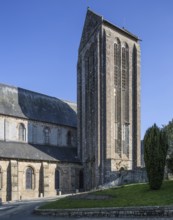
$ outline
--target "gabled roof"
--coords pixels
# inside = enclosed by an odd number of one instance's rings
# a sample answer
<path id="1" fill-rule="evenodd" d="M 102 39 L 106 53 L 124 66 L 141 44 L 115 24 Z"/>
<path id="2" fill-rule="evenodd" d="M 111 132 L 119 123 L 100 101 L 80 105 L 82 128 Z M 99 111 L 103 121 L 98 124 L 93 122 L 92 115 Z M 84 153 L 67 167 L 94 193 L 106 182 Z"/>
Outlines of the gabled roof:
<path id="1" fill-rule="evenodd" d="M 79 51 L 80 51 L 89 39 L 97 27 L 102 23 L 102 18 L 103 20 L 102 16 L 100 16 L 93 12 L 88 8 L 85 20 L 84 27 L 82 33 L 81 41 L 80 42 Z"/>
<path id="2" fill-rule="evenodd" d="M 97 28 L 102 24 L 103 24 L 112 28 L 121 33 L 122 33 L 127 36 L 131 38 L 136 41 L 139 41 L 140 39 L 138 37 L 127 30 L 123 28 L 121 28 L 113 24 L 106 20 L 101 16 L 92 11 L 88 8 L 85 20 L 84 27 L 82 32 L 81 43 L 80 41 L 79 51 L 82 50 L 82 49 Z"/>
<path id="3" fill-rule="evenodd" d="M 137 36 L 133 34 L 129 31 L 124 28 L 125 27 L 121 28 L 113 24 L 106 20 L 103 20 L 103 23 L 108 26 L 114 28 L 112 29 L 116 29 L 116 31 L 117 31 L 124 34 L 125 35 L 131 38 L 136 41 L 140 41 L 140 40 Z"/>
<path id="4" fill-rule="evenodd" d="M 80 162 L 80 161 L 77 157 L 77 148 L 67 147 L 48 146 L 42 145 L 37 145 L 24 143 L 12 142 L 6 142 L 0 141 L 0 158 L 13 159 L 39 161 L 48 161 L 55 162 L 59 161 L 66 162 Z"/>
<path id="5" fill-rule="evenodd" d="M 65 101 L 52 97 L 41 94 L 20 88 L 0 84 L 0 114 L 28 119 L 61 125 L 75 127 L 77 127 L 77 121 L 76 104 Z"/>

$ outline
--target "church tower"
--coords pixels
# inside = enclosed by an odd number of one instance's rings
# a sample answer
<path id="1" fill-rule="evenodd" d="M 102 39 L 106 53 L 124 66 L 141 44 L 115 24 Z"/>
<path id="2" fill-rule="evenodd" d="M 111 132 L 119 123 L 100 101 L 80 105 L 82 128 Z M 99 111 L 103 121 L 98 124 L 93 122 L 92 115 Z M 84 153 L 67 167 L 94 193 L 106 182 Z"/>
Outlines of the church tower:
<path id="1" fill-rule="evenodd" d="M 84 182 L 86 190 L 94 188 L 100 185 L 115 179 L 117 171 L 121 169 L 126 169 L 130 170 L 134 169 L 140 165 L 140 79 L 140 51 L 139 38 L 127 31 L 116 26 L 105 20 L 100 16 L 88 9 L 79 48 L 78 57 L 77 77 L 78 107 L 78 155 L 81 159 L 84 166 Z"/>

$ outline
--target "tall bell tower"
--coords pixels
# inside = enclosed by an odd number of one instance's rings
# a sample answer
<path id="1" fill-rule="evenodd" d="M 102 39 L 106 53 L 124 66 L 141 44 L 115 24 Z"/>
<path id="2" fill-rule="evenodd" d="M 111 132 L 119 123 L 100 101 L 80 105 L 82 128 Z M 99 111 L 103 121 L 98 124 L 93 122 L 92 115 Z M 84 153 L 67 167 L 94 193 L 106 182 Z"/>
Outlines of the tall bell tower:
<path id="1" fill-rule="evenodd" d="M 78 155 L 81 159 L 84 166 L 84 182 L 86 190 L 94 188 L 100 185 L 113 180 L 116 176 L 116 172 L 123 168 L 131 170 L 140 165 L 140 87 L 140 47 L 138 37 L 125 30 L 118 27 L 105 20 L 100 16 L 88 9 L 85 21 L 79 48 L 77 72 L 78 114 Z"/>

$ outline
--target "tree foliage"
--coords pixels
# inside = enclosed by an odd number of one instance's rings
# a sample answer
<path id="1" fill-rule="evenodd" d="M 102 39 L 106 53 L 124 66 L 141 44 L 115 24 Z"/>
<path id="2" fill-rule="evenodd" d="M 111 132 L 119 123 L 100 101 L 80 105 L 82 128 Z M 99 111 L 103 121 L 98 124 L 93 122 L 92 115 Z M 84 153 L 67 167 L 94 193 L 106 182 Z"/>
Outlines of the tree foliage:
<path id="1" fill-rule="evenodd" d="M 159 129 L 155 123 L 153 126 L 146 131 L 144 139 L 144 157 L 149 184 L 151 189 L 160 189 L 163 180 L 164 174 L 164 170 L 166 159 L 167 152 L 168 148 L 168 141 L 166 133 L 163 129 Z"/>
<path id="2" fill-rule="evenodd" d="M 167 159 L 167 167 L 169 172 L 173 173 L 173 120 L 171 120 L 167 125 L 163 127 L 163 129 L 166 133 L 168 138 L 168 146 L 169 144 Z"/>
<path id="3" fill-rule="evenodd" d="M 173 153 L 172 153 L 168 156 L 167 160 L 167 164 L 168 172 L 172 173 L 173 175 Z"/>
<path id="4" fill-rule="evenodd" d="M 173 152 L 173 120 L 171 120 L 167 125 L 163 127 L 163 129 L 166 133 L 168 138 L 168 146 L 169 144 L 168 154 L 170 154 L 170 156 Z"/>

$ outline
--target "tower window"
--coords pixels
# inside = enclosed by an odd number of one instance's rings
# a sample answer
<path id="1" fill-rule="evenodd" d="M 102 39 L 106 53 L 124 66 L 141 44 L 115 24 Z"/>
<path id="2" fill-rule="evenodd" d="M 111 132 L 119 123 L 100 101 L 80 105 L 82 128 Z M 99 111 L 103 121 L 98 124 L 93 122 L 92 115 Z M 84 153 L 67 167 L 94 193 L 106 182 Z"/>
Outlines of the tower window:
<path id="1" fill-rule="evenodd" d="M 126 60 L 125 53 L 125 49 L 123 46 L 122 51 L 122 89 L 125 89 L 126 79 Z"/>
<path id="2" fill-rule="evenodd" d="M 119 39 L 117 39 L 117 43 L 114 44 L 114 86 L 117 87 L 119 83 L 120 72 L 121 58 L 120 54 L 121 50 L 121 44 Z"/>
<path id="3" fill-rule="evenodd" d="M 115 138 L 115 151 L 120 157 L 122 148 L 121 143 L 121 105 L 121 80 L 122 82 L 121 73 L 121 61 L 122 63 L 121 56 L 121 43 L 118 37 L 116 40 L 116 43 L 114 43 L 114 82 L 115 106 L 115 113 L 114 111 L 115 119 L 115 132 L 114 136 Z"/>

